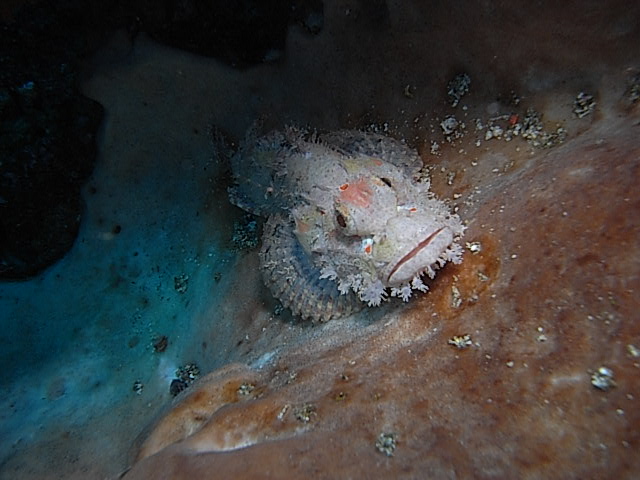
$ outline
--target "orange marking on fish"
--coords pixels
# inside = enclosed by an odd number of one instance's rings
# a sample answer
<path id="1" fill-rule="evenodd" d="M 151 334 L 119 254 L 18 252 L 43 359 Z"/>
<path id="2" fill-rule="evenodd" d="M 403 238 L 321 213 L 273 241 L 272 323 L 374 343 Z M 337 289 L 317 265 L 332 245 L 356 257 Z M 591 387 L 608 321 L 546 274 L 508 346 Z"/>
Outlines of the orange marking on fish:
<path id="1" fill-rule="evenodd" d="M 369 186 L 369 182 L 365 179 L 361 178 L 354 183 L 349 185 L 350 189 L 343 189 L 339 195 L 340 200 L 344 203 L 346 203 L 363 208 L 367 208 L 371 202 L 372 191 Z"/>
<path id="2" fill-rule="evenodd" d="M 347 183 L 344 184 L 339 187 L 339 188 L 341 191 L 345 191 L 349 188 L 349 184 Z"/>

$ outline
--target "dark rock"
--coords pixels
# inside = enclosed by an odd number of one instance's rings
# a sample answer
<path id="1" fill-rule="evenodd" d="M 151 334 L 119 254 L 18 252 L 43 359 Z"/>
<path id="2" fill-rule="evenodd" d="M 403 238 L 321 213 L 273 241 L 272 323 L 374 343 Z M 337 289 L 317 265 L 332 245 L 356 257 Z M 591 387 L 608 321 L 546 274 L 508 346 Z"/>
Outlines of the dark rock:
<path id="1" fill-rule="evenodd" d="M 295 20 L 312 33 L 318 33 L 323 26 L 322 1 L 245 0 L 233 2 L 222 0 L 166 0 L 162 2 L 139 1 L 142 24 L 141 29 L 149 33 L 155 39 L 165 44 L 202 55 L 216 57 L 233 66 L 243 67 L 276 59 L 284 52 L 288 23 Z"/>
<path id="2" fill-rule="evenodd" d="M 181 392 L 185 390 L 188 386 L 186 382 L 182 380 L 178 379 L 173 379 L 170 385 L 170 390 L 169 388 L 170 393 L 172 396 L 176 396 Z"/>
<path id="3" fill-rule="evenodd" d="M 0 279 L 19 279 L 28 277 L 51 265 L 68 251 L 76 238 L 82 211 L 80 188 L 92 171 L 96 154 L 95 136 L 103 115 L 103 108 L 96 102 L 83 96 L 78 89 L 78 58 L 85 43 L 70 33 L 74 30 L 52 13 L 35 8 L 19 16 L 13 24 L 3 26 L 0 33 L 0 184 Z"/>
<path id="4" fill-rule="evenodd" d="M 164 352 L 168 346 L 168 338 L 165 334 L 161 336 L 156 338 L 153 343 L 153 347 L 155 352 L 160 353 Z"/>

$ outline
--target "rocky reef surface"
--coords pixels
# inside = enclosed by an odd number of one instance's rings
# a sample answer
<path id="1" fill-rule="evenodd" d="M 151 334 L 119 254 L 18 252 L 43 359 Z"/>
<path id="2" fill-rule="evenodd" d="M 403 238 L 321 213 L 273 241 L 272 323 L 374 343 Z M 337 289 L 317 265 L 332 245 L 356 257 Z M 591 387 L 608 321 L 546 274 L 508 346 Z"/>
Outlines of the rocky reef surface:
<path id="1" fill-rule="evenodd" d="M 225 477 L 278 478 L 392 477 L 397 478 L 506 478 L 511 476 L 537 478 L 569 478 L 631 478 L 640 466 L 634 451 L 639 441 L 640 414 L 635 406 L 639 398 L 640 336 L 638 291 L 640 287 L 639 213 L 640 149 L 636 114 L 598 122 L 588 132 L 555 148 L 533 155 L 510 156 L 514 163 L 495 173 L 495 150 L 479 155 L 477 167 L 464 167 L 453 157 L 440 165 L 457 173 L 455 191 L 462 192 L 460 214 L 471 219 L 467 234 L 469 250 L 462 265 L 445 267 L 430 293 L 400 311 L 390 309 L 384 319 L 369 324 L 365 318 L 348 320 L 312 340 L 295 346 L 282 345 L 265 366 L 230 365 L 211 374 L 162 419 L 138 451 L 137 464 L 124 478 L 205 478 L 209 471 Z"/>

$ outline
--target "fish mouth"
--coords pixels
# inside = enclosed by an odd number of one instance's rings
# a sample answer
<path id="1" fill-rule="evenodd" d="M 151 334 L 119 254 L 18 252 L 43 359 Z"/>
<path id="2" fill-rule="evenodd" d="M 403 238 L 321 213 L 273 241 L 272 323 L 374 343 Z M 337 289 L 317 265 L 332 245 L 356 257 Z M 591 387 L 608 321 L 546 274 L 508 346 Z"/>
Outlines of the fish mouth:
<path id="1" fill-rule="evenodd" d="M 397 261 L 387 277 L 387 285 L 397 285 L 411 281 L 415 276 L 420 274 L 424 269 L 436 262 L 441 255 L 453 241 L 453 234 L 450 228 L 443 226 L 434 231 L 426 237 Z"/>

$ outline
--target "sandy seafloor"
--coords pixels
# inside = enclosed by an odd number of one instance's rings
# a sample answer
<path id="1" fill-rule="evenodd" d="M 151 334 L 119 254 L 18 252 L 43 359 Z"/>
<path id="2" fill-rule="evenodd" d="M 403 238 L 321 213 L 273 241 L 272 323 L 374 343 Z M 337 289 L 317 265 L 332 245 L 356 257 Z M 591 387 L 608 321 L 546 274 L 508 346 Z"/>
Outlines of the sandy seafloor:
<path id="1" fill-rule="evenodd" d="M 572 24 L 572 7 L 547 7 L 510 15 L 478 7 L 487 23 L 458 31 L 445 25 L 473 23 L 474 15 L 457 6 L 452 12 L 435 11 L 423 22 L 422 7 L 390 5 L 384 26 L 368 23 L 364 9 L 358 2 L 326 2 L 326 28 L 315 38 L 292 26 L 285 55 L 280 61 L 238 71 L 208 59 L 156 44 L 141 33 L 132 44 L 124 33 L 116 32 L 108 45 L 87 63 L 83 91 L 107 109 L 100 135 L 98 163 L 82 194 L 87 208 L 75 247 L 61 261 L 29 281 L 0 284 L 1 381 L 0 416 L 0 478 L 107 478 L 119 474 L 131 463 L 137 438 L 172 400 L 168 387 L 177 367 L 194 361 L 204 374 L 234 361 L 261 368 L 279 347 L 318 335 L 324 327 L 335 333 L 341 323 L 319 328 L 280 319 L 251 331 L 251 309 L 270 310 L 274 304 L 258 278 L 256 252 L 237 253 L 230 246 L 233 224 L 242 214 L 226 200 L 225 166 L 214 159 L 209 132 L 213 124 L 238 140 L 257 118 L 269 125 L 301 124 L 324 129 L 377 125 L 417 146 L 428 161 L 431 142 L 436 140 L 449 157 L 464 147 L 467 164 L 474 159 L 468 152 L 479 138 L 485 153 L 493 149 L 497 162 L 531 153 L 524 141 L 520 152 L 504 142 L 484 143 L 484 132 L 453 148 L 444 139 L 438 122 L 451 110 L 445 85 L 458 72 L 468 72 L 472 81 L 471 93 L 454 112 L 460 116 L 486 119 L 502 110 L 502 100 L 514 91 L 543 112 L 549 124 L 562 123 L 575 138 L 591 126 L 572 117 L 572 101 L 581 90 L 597 93 L 599 119 L 615 117 L 614 107 L 640 63 L 636 11 L 625 14 L 619 1 L 605 19 L 583 12 L 583 23 Z M 165 353 L 153 352 L 153 340 L 165 334 L 170 341 Z M 137 380 L 144 386 L 139 394 L 132 388 Z M 581 38 L 594 48 L 581 47 Z M 344 327 L 350 336 L 354 326 Z"/>

